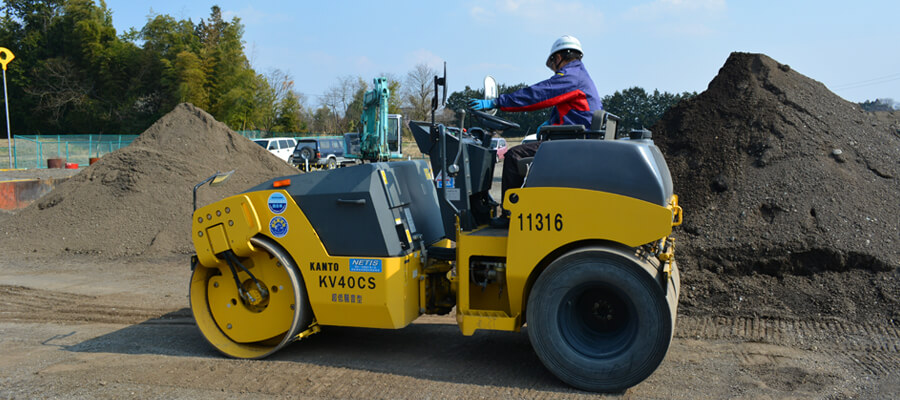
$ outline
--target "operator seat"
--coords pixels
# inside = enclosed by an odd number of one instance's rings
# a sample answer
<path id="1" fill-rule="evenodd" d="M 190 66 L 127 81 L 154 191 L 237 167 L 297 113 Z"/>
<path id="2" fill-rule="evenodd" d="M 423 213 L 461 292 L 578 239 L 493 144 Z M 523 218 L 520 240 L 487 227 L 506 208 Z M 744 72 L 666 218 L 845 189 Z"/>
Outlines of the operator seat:
<path id="1" fill-rule="evenodd" d="M 538 135 L 538 140 L 542 142 L 546 140 L 581 139 L 596 139 L 615 140 L 616 134 L 617 122 L 620 118 L 601 109 L 595 111 L 593 115 L 590 130 L 585 130 L 584 125 L 558 125 L 546 126 L 542 128 Z M 518 160 L 517 167 L 520 174 L 526 176 L 535 157 L 527 157 Z M 607 136 L 606 132 L 613 132 Z"/>

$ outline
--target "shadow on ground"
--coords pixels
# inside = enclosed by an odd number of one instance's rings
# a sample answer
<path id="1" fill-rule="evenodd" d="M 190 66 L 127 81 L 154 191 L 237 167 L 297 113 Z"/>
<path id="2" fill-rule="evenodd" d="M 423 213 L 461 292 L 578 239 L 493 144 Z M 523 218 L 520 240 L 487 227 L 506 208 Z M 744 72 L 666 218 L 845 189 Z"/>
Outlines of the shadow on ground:
<path id="1" fill-rule="evenodd" d="M 554 377 L 542 364 L 532 349 L 527 333 L 480 331 L 469 337 L 463 336 L 455 324 L 411 324 L 403 329 L 397 330 L 333 327 L 323 327 L 322 332 L 290 345 L 264 360 L 254 362 L 280 361 L 368 371 L 436 381 L 565 392 L 577 392 Z M 231 361 L 209 345 L 195 326 L 189 309 L 183 309 L 70 346 L 65 349 L 74 352 L 164 355 L 209 358 Z"/>

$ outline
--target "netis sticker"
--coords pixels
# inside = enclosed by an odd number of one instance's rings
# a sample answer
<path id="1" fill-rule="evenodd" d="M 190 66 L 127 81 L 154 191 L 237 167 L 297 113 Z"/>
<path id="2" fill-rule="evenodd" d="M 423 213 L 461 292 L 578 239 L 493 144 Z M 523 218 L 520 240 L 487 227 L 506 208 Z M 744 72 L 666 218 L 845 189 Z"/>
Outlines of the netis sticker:
<path id="1" fill-rule="evenodd" d="M 355 259 L 350 259 L 349 266 L 349 271 L 354 272 L 377 273 L 382 273 L 382 259 L 357 259 L 353 258 Z"/>
<path id="2" fill-rule="evenodd" d="M 281 238 L 285 236 L 288 232 L 289 228 L 287 220 L 281 216 L 275 216 L 270 220 L 269 225 L 270 232 L 273 236 L 277 238 Z"/>
<path id="3" fill-rule="evenodd" d="M 443 172 L 439 172 L 434 179 L 436 186 L 439 190 L 442 186 L 446 186 L 448 188 L 455 188 L 455 178 L 451 177 L 443 177 Z"/>
<path id="4" fill-rule="evenodd" d="M 286 198 L 283 194 L 278 192 L 273 192 L 268 198 L 268 207 L 274 214 L 279 214 L 285 211 L 287 204 Z"/>

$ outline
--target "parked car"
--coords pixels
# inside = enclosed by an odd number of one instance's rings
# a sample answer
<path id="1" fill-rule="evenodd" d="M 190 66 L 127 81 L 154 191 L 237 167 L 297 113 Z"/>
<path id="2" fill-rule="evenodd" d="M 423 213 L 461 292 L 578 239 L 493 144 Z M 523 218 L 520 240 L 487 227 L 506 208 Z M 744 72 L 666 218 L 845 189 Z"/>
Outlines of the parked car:
<path id="1" fill-rule="evenodd" d="M 288 161 L 297 143 L 295 139 L 291 138 L 262 138 L 260 139 L 254 139 L 253 141 L 269 151 L 283 160 Z"/>
<path id="2" fill-rule="evenodd" d="M 288 162 L 301 169 L 307 170 L 307 164 L 309 169 L 324 168 L 332 169 L 356 161 L 345 157 L 344 139 L 335 137 L 324 137 L 320 138 L 304 138 L 299 140 Z"/>
<path id="3" fill-rule="evenodd" d="M 491 149 L 496 150 L 497 154 L 497 160 L 498 162 L 503 160 L 506 152 L 507 152 L 508 148 L 506 140 L 503 138 L 498 138 L 496 137 L 491 139 Z"/>
<path id="4" fill-rule="evenodd" d="M 523 144 L 531 142 L 535 142 L 538 141 L 537 134 L 529 134 L 524 137 L 521 143 Z"/>

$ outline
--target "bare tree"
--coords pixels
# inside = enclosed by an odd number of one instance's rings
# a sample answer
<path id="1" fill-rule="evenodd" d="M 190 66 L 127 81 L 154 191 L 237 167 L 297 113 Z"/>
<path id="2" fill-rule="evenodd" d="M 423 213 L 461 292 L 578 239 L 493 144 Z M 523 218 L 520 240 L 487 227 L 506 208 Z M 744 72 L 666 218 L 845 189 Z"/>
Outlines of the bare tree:
<path id="1" fill-rule="evenodd" d="M 377 75 L 380 77 L 384 77 L 387 81 L 388 87 L 390 91 L 389 106 L 389 113 L 393 114 L 397 114 L 401 112 L 401 108 L 403 105 L 403 88 L 401 78 L 392 73 L 384 73 Z"/>
<path id="2" fill-rule="evenodd" d="M 51 58 L 39 63 L 33 76 L 37 78 L 34 85 L 25 88 L 26 93 L 38 97 L 39 101 L 37 111 L 48 111 L 53 123 L 57 125 L 64 111 L 69 107 L 75 107 L 83 105 L 89 100 L 90 85 L 79 78 L 76 72 L 76 68 L 67 58 Z"/>
<path id="3" fill-rule="evenodd" d="M 256 103 L 257 115 L 255 119 L 257 128 L 268 132 L 273 130 L 279 117 L 279 109 L 284 98 L 292 93 L 294 84 L 293 78 L 287 73 L 279 69 L 273 69 L 262 76 L 262 80 L 259 82 L 262 87 L 258 88 L 255 92 L 257 96 Z"/>
<path id="4" fill-rule="evenodd" d="M 345 117 L 348 109 L 358 91 L 366 89 L 366 83 L 361 78 L 347 75 L 349 76 L 339 77 L 337 82 L 328 89 L 320 98 L 321 106 L 327 107 L 330 111 L 330 117 L 332 121 L 329 125 L 329 133 L 340 133 L 348 129 L 349 123 Z"/>
<path id="5" fill-rule="evenodd" d="M 406 78 L 405 91 L 406 104 L 410 107 L 410 118 L 417 120 L 423 120 L 427 119 L 431 106 L 433 94 L 433 86 L 434 78 L 437 74 L 436 70 L 423 63 L 419 63 L 413 70 L 409 71 Z"/>
<path id="6" fill-rule="evenodd" d="M 340 124 L 341 116 L 338 111 L 342 102 L 340 90 L 337 86 L 331 86 L 319 99 L 320 103 L 320 107 L 315 114 L 317 129 L 323 130 L 326 133 L 337 133 L 338 125 Z"/>

